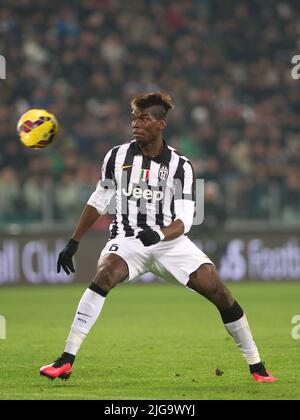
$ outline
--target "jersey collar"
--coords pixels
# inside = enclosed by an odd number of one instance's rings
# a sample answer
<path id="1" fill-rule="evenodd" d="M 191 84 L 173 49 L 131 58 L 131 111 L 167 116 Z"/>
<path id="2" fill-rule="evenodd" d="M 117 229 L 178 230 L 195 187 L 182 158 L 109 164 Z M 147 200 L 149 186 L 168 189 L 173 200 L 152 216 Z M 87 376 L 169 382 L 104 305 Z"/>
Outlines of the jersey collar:
<path id="1" fill-rule="evenodd" d="M 159 156 L 151 157 L 145 156 L 147 157 L 151 160 L 152 160 L 158 163 L 167 162 L 169 159 L 170 151 L 165 141 L 163 141 L 164 145 L 163 151 L 162 152 Z M 134 145 L 134 154 L 137 155 L 143 155 L 141 150 L 136 140 L 133 141 Z"/>

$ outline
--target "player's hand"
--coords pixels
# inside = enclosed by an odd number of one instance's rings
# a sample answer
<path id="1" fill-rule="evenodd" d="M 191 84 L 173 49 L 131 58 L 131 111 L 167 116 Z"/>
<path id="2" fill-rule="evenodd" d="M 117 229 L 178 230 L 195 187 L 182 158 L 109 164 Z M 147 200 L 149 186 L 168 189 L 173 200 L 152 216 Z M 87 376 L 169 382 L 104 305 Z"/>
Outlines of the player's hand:
<path id="1" fill-rule="evenodd" d="M 70 239 L 68 243 L 64 249 L 60 252 L 57 262 L 57 273 L 60 273 L 62 267 L 65 272 L 69 276 L 70 272 L 75 273 L 75 271 L 72 259 L 78 248 L 79 242 L 76 241 L 72 239 Z"/>
<path id="2" fill-rule="evenodd" d="M 151 229 L 147 229 L 139 232 L 136 238 L 140 239 L 144 246 L 148 247 L 149 246 L 156 244 L 162 240 L 162 238 L 157 231 L 155 231 Z"/>

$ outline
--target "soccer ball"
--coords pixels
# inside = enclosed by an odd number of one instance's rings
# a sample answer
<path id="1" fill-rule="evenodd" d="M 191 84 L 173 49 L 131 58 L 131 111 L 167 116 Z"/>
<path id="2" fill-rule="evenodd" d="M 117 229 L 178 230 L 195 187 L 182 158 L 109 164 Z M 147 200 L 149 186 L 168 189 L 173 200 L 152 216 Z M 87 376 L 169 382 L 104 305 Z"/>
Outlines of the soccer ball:
<path id="1" fill-rule="evenodd" d="M 18 134 L 21 141 L 25 146 L 35 149 L 42 149 L 49 146 L 54 140 L 58 132 L 58 128 L 59 128 L 57 120 L 55 116 L 46 110 L 40 109 L 31 109 L 22 115 L 18 122 L 17 127 Z"/>

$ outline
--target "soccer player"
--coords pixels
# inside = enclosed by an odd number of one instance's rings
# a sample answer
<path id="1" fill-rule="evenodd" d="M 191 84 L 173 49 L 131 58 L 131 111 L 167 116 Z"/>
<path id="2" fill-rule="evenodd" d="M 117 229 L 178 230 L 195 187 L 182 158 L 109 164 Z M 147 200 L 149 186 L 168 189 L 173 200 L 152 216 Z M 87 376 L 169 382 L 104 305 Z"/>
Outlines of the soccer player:
<path id="1" fill-rule="evenodd" d="M 115 210 L 115 217 L 110 227 L 110 239 L 101 254 L 94 280 L 82 296 L 66 344 L 64 353 L 52 364 L 41 368 L 40 374 L 49 378 L 68 379 L 72 373 L 72 367 L 81 345 L 98 318 L 108 295 L 112 288 L 125 280 L 131 280 L 147 272 L 151 272 L 166 279 L 172 278 L 210 300 L 218 309 L 226 329 L 233 338 L 247 362 L 254 380 L 258 382 L 272 382 L 276 380 L 266 369 L 262 362 L 243 310 L 220 279 L 213 263 L 186 235 L 191 230 L 195 207 L 194 187 L 195 183 L 192 166 L 189 160 L 165 143 L 163 135 L 167 122 L 168 111 L 173 108 L 171 97 L 158 92 L 136 96 L 131 102 L 133 141 L 115 147 L 108 152 L 102 165 L 102 178 L 83 211 L 71 239 L 59 255 L 57 265 L 58 272 L 63 268 L 66 273 L 75 272 L 72 259 L 77 250 L 80 240 L 101 214 L 107 212 L 113 201 Z"/>

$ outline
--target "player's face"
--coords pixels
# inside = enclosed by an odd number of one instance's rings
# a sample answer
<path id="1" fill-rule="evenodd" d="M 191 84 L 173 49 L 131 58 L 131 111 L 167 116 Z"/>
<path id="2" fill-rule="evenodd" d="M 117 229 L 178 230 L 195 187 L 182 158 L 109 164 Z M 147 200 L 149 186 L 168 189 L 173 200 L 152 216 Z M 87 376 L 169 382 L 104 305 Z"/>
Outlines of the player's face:
<path id="1" fill-rule="evenodd" d="M 151 113 L 149 109 L 142 110 L 135 108 L 132 113 L 132 127 L 134 138 L 139 142 L 145 144 L 154 140 L 159 136 L 165 125 L 165 121 L 157 119 Z"/>

